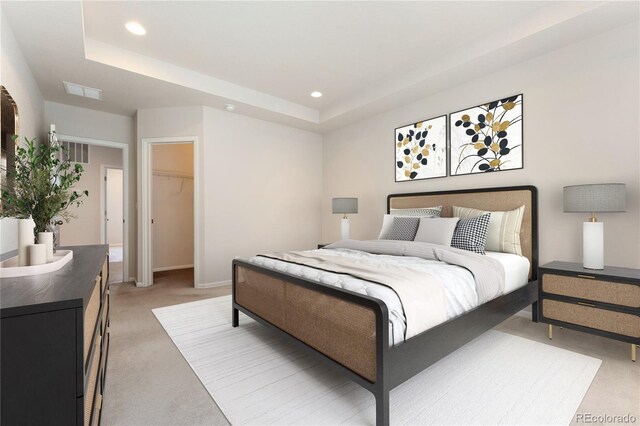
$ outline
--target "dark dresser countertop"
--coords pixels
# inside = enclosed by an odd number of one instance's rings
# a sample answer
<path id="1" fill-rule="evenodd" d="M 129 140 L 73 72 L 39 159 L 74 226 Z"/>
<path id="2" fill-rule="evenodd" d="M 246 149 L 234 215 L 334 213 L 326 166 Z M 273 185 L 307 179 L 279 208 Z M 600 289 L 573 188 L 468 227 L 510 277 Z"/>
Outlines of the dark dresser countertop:
<path id="1" fill-rule="evenodd" d="M 88 245 L 85 246 L 60 247 L 61 250 L 73 250 L 73 259 L 59 270 L 51 273 L 30 276 L 0 279 L 0 318 L 78 307 L 87 306 L 93 286 L 86 284 L 92 282 L 100 272 L 105 258 L 108 252 L 108 245 Z M 15 252 L 2 256 L 11 257 Z"/>

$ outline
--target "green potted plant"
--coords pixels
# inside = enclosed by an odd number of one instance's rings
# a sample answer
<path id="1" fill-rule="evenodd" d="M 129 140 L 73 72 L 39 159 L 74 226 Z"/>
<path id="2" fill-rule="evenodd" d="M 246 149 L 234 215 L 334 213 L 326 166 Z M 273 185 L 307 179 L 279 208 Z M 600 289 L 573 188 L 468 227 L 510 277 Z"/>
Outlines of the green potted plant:
<path id="1" fill-rule="evenodd" d="M 81 197 L 89 195 L 87 190 L 77 191 L 72 188 L 79 181 L 83 172 L 83 167 L 79 164 L 72 164 L 66 155 L 62 155 L 65 149 L 57 142 L 46 144 L 36 144 L 35 138 L 29 141 L 26 137 L 24 146 L 18 146 L 15 153 L 15 167 L 11 170 L 7 170 L 7 178 L 2 181 L 2 203 L 0 207 L 0 217 L 12 217 L 20 219 L 33 219 L 36 233 L 47 233 L 52 231 L 52 219 L 60 218 L 67 222 L 74 217 L 68 209 L 72 205 L 79 206 L 82 202 Z M 53 236 L 43 235 L 41 239 L 49 240 Z"/>

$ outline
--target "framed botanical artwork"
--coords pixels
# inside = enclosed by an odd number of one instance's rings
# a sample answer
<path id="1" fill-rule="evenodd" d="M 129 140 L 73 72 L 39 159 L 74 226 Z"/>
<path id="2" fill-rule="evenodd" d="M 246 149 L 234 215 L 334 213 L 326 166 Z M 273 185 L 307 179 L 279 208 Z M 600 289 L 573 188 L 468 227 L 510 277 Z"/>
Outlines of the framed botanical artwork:
<path id="1" fill-rule="evenodd" d="M 450 114 L 451 137 L 450 170 L 451 176 L 488 172 L 493 172 L 523 168 L 523 94 L 512 96 Z"/>
<path id="2" fill-rule="evenodd" d="M 446 146 L 447 128 L 446 115 L 428 119 L 395 129 L 395 181 L 400 182 L 441 177 L 445 177 L 447 164 L 446 158 L 447 152 Z"/>

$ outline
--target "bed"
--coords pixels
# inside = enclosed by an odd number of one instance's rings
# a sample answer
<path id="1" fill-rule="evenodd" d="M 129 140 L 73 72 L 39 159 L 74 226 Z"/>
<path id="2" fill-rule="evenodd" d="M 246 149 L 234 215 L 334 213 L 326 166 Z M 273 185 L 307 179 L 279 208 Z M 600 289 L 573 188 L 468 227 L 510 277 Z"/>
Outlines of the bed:
<path id="1" fill-rule="evenodd" d="M 444 320 L 424 330 L 414 328 L 409 338 L 398 338 L 408 330 L 399 333 L 394 325 L 395 305 L 378 292 L 361 293 L 353 287 L 332 285 L 313 275 L 295 274 L 285 269 L 274 268 L 273 262 L 281 259 L 263 258 L 264 262 L 237 259 L 233 261 L 232 289 L 232 326 L 238 327 L 239 311 L 285 336 L 366 389 L 374 394 L 376 401 L 376 425 L 389 425 L 389 391 L 527 306 L 532 305 L 532 320 L 537 322 L 537 190 L 532 186 L 509 187 L 398 194 L 387 196 L 387 214 L 393 209 L 406 209 L 442 206 L 441 217 L 451 217 L 453 205 L 467 206 L 483 210 L 511 210 L 524 205 L 520 238 L 524 263 L 507 267 L 514 259 L 499 253 L 486 255 L 505 265 L 504 287 L 498 296 L 447 315 Z M 316 250 L 315 254 L 320 256 L 323 250 Z M 337 244 L 336 250 L 344 246 Z"/>

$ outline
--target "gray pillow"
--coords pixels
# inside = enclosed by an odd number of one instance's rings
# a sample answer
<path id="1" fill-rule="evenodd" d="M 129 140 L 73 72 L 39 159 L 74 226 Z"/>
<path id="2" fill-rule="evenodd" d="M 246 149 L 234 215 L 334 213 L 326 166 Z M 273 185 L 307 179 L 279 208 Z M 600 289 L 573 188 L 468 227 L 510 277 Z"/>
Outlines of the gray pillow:
<path id="1" fill-rule="evenodd" d="M 459 218 L 428 218 L 422 217 L 420 221 L 418 229 L 414 239 L 414 241 L 423 242 L 447 246 L 451 246 L 451 241 L 453 237 L 454 231 L 458 222 Z"/>
<path id="2" fill-rule="evenodd" d="M 399 240 L 412 241 L 416 234 L 420 221 L 420 217 L 408 217 L 398 216 L 393 218 L 393 223 L 387 239 L 392 240 Z"/>

